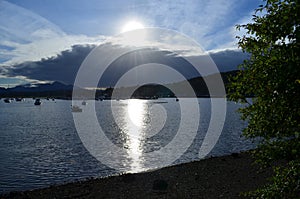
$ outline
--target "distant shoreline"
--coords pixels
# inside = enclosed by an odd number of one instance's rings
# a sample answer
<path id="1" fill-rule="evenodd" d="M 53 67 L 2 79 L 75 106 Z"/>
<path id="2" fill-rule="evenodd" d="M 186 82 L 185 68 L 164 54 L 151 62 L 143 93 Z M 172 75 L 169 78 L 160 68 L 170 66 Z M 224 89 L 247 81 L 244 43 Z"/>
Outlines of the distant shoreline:
<path id="1" fill-rule="evenodd" d="M 191 99 L 197 98 L 201 99 L 202 98 L 227 98 L 227 96 L 199 96 L 195 97 L 185 96 L 180 96 L 178 97 L 161 97 L 153 99 L 153 98 L 116 98 L 102 98 L 101 100 L 107 100 L 105 101 L 114 100 L 124 100 L 133 99 L 150 100 L 169 99 L 182 99 L 193 98 Z M 41 96 L 43 97 L 0 97 L 0 100 L 9 99 L 10 99 L 14 100 L 18 98 L 19 99 L 36 99 L 38 98 L 44 100 L 91 100 L 100 101 L 100 99 L 101 98 L 96 99 L 92 98 L 80 98 L 74 99 L 70 98 L 52 97 L 47 97 Z M 250 96 L 249 98 L 251 98 Z"/>
<path id="2" fill-rule="evenodd" d="M 0 198 L 92 198 L 236 198 L 240 196 L 240 192 L 244 192 L 254 190 L 258 187 L 266 183 L 266 178 L 271 176 L 271 168 L 267 168 L 263 170 L 259 170 L 257 165 L 253 165 L 254 161 L 246 151 L 241 153 L 218 157 L 211 158 L 150 171 L 134 174 L 125 174 L 117 176 L 113 176 L 102 178 L 91 179 L 60 185 L 56 185 L 45 188 L 28 191 L 18 192 L 13 192 L 0 196 Z"/>

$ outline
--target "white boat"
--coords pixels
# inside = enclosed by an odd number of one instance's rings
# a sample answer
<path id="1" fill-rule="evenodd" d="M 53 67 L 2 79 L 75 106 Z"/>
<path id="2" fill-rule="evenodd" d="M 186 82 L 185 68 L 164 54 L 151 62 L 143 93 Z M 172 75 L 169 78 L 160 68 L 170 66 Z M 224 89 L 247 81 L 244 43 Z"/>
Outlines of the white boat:
<path id="1" fill-rule="evenodd" d="M 79 106 L 73 105 L 71 109 L 72 109 L 72 112 L 82 112 L 82 110 Z"/>

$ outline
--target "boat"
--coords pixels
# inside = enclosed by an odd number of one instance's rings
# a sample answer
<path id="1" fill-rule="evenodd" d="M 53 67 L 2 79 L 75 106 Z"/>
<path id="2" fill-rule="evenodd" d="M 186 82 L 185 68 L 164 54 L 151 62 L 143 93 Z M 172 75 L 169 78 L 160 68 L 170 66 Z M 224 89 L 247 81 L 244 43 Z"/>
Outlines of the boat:
<path id="1" fill-rule="evenodd" d="M 87 103 L 88 102 L 84 101 L 83 100 L 82 105 L 87 105 Z"/>
<path id="2" fill-rule="evenodd" d="M 72 112 L 82 112 L 82 110 L 79 106 L 73 105 L 71 109 L 72 109 Z"/>
<path id="3" fill-rule="evenodd" d="M 36 99 L 34 103 L 34 105 L 41 105 L 41 103 L 42 103 L 40 99 Z"/>
<path id="4" fill-rule="evenodd" d="M 178 97 L 177 99 L 176 97 L 176 101 L 179 101 Z"/>
<path id="5" fill-rule="evenodd" d="M 9 98 L 5 98 L 4 101 L 6 103 L 11 103 L 11 100 Z"/>
<path id="6" fill-rule="evenodd" d="M 24 98 L 15 98 L 15 101 L 18 102 L 24 101 Z"/>

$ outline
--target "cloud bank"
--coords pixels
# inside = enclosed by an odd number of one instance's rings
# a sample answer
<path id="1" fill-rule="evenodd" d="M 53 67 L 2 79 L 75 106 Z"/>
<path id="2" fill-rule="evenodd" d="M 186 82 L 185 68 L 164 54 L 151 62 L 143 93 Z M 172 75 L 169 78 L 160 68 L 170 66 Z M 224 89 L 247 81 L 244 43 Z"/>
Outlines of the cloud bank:
<path id="1" fill-rule="evenodd" d="M 21 76 L 27 79 L 32 79 L 40 81 L 60 81 L 69 84 L 73 84 L 78 70 L 82 62 L 95 46 L 93 45 L 74 45 L 71 50 L 66 50 L 54 57 L 43 59 L 39 61 L 24 62 L 24 63 L 13 65 L 4 72 L 6 77 L 10 77 Z M 142 50 L 138 51 L 132 52 L 125 56 L 121 57 L 113 63 L 111 65 L 110 69 L 106 72 L 106 76 L 102 81 L 102 86 L 106 86 L 110 85 L 121 76 L 123 72 L 134 66 L 146 63 L 161 63 L 172 67 L 180 71 L 181 69 L 185 74 L 186 78 L 190 78 L 199 75 L 194 73 L 194 72 L 183 59 L 176 56 L 172 56 L 164 51 L 150 50 Z M 244 59 L 249 58 L 249 55 L 237 50 L 226 50 L 222 51 L 210 53 L 211 58 L 214 60 L 220 72 L 224 72 L 234 70 L 236 70 L 238 65 L 242 63 Z M 99 61 L 101 61 L 101 57 L 99 57 Z M 166 78 L 167 74 L 165 74 Z"/>

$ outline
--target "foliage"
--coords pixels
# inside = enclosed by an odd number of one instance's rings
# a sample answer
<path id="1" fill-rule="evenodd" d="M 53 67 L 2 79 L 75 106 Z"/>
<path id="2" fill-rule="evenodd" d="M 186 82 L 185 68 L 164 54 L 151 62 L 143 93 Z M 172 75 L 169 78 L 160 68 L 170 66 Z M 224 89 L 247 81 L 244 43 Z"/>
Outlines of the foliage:
<path id="1" fill-rule="evenodd" d="M 272 178 L 273 183 L 257 190 L 256 191 L 245 194 L 245 196 L 248 196 L 258 198 L 277 198 L 279 199 L 284 198 L 295 199 L 300 197 L 299 193 L 300 179 L 300 166 L 299 161 L 290 161 L 287 166 L 286 168 L 282 167 L 276 167 L 274 168 L 275 174 Z"/>
<path id="2" fill-rule="evenodd" d="M 244 135 L 249 138 L 259 139 L 260 143 L 258 147 L 254 152 L 257 162 L 268 165 L 283 159 L 287 164 L 275 167 L 275 174 L 272 184 L 259 190 L 255 193 L 260 195 L 261 198 L 271 198 L 275 197 L 284 198 L 290 198 L 296 195 L 300 198 L 300 184 L 299 180 L 300 154 L 300 58 L 299 50 L 300 32 L 300 2 L 297 0 L 267 0 L 256 10 L 252 23 L 237 26 L 238 30 L 242 29 L 246 30 L 245 36 L 238 37 L 239 41 L 238 44 L 244 51 L 250 53 L 252 56 L 241 65 L 241 69 L 237 76 L 232 78 L 229 91 L 229 98 L 237 102 L 247 103 L 246 107 L 241 109 L 242 119 L 248 121 L 248 126 L 244 130 Z M 246 96 L 254 96 L 250 101 Z"/>

